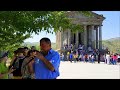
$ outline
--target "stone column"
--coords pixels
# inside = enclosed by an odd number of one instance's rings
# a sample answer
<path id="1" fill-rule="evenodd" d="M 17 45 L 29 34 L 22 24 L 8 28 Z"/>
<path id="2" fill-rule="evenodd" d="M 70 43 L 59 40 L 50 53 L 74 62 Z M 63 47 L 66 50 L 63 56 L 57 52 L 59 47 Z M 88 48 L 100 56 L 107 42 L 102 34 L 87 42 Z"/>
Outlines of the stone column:
<path id="1" fill-rule="evenodd" d="M 93 35 L 91 35 L 92 47 L 94 50 L 95 46 L 95 39 L 94 30 L 94 26 L 91 26 L 91 34 Z"/>
<path id="2" fill-rule="evenodd" d="M 95 47 L 93 48 L 96 48 L 96 28 L 94 28 L 94 41 Z"/>
<path id="3" fill-rule="evenodd" d="M 101 51 L 102 47 L 102 29 L 100 24 L 99 29 L 99 48 Z"/>
<path id="4" fill-rule="evenodd" d="M 96 29 L 96 49 L 98 49 L 98 26 Z"/>
<path id="5" fill-rule="evenodd" d="M 58 49 L 58 45 L 57 47 L 58 41 L 58 32 L 56 32 L 56 49 Z"/>
<path id="6" fill-rule="evenodd" d="M 62 41 L 63 39 L 63 44 L 65 44 L 66 46 L 67 42 L 68 39 L 67 38 L 68 34 L 67 36 L 67 30 L 66 30 L 62 32 L 62 39 L 63 37 Z"/>
<path id="7" fill-rule="evenodd" d="M 91 26 L 89 26 L 88 29 L 89 30 L 88 33 L 89 34 L 88 37 L 88 45 L 91 46 L 92 44 L 92 33 Z"/>
<path id="8" fill-rule="evenodd" d="M 64 41 L 63 36 L 63 31 L 61 31 L 60 34 L 60 49 L 63 49 L 63 39 Z"/>
<path id="9" fill-rule="evenodd" d="M 78 48 L 78 31 L 76 31 L 76 48 Z"/>
<path id="10" fill-rule="evenodd" d="M 72 44 L 71 43 L 71 30 L 68 30 L 68 45 Z"/>
<path id="11" fill-rule="evenodd" d="M 68 44 L 68 39 L 69 41 L 68 36 L 68 31 L 67 29 L 66 35 L 67 41 L 67 46 Z"/>
<path id="12" fill-rule="evenodd" d="M 87 26 L 85 24 L 84 29 L 84 46 L 86 50 L 87 48 Z"/>
<path id="13" fill-rule="evenodd" d="M 59 47 L 61 50 L 61 32 L 59 32 Z"/>
<path id="14" fill-rule="evenodd" d="M 58 31 L 56 35 L 57 35 L 56 44 L 57 49 L 60 49 L 60 45 L 59 47 L 60 43 L 60 39 L 59 41 L 60 37 L 60 32 Z"/>
<path id="15" fill-rule="evenodd" d="M 73 45 L 73 33 L 71 31 L 71 41 Z"/>

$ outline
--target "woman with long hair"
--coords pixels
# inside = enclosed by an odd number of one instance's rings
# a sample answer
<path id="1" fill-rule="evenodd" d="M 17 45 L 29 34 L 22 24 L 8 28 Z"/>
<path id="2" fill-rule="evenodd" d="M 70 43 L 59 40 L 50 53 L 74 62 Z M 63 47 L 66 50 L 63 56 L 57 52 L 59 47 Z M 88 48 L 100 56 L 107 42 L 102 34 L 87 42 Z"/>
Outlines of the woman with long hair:
<path id="1" fill-rule="evenodd" d="M 34 61 L 34 57 L 36 53 L 36 51 L 35 50 L 31 50 L 27 52 L 29 53 L 28 54 L 24 61 L 23 61 L 21 69 L 22 77 L 22 79 L 34 79 L 33 65 Z"/>

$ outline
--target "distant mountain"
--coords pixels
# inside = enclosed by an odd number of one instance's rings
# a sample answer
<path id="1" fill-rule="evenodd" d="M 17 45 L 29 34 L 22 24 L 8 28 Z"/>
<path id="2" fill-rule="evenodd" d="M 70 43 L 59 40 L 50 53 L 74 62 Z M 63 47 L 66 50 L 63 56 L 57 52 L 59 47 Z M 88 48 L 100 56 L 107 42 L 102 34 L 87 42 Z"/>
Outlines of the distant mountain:
<path id="1" fill-rule="evenodd" d="M 35 45 L 40 43 L 38 42 L 25 42 L 22 44 L 28 44 Z M 56 43 L 51 43 L 54 44 Z"/>
<path id="2" fill-rule="evenodd" d="M 117 38 L 113 38 L 106 40 L 109 41 L 119 41 L 120 39 L 120 37 L 115 37 Z"/>
<path id="3" fill-rule="evenodd" d="M 33 45 L 33 46 L 40 43 L 38 42 L 25 42 L 22 44 L 26 44 Z"/>
<path id="4" fill-rule="evenodd" d="M 112 38 L 107 40 L 103 40 L 102 43 L 102 45 L 105 49 L 107 47 L 110 51 L 115 53 L 117 53 L 115 52 L 120 53 L 120 37 L 115 37 L 117 38 Z"/>
<path id="5" fill-rule="evenodd" d="M 26 46 L 30 48 L 31 46 L 35 46 L 38 50 L 39 48 L 39 42 L 25 42 L 22 44 L 22 46 Z M 52 43 L 52 48 L 55 49 L 56 49 L 56 43 Z"/>

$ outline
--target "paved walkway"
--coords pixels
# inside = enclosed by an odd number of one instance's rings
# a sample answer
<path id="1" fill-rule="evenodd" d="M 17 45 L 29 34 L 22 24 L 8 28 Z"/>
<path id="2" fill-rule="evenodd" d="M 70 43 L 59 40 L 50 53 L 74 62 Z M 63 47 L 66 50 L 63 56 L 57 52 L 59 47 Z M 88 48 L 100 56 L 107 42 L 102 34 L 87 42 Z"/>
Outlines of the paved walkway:
<path id="1" fill-rule="evenodd" d="M 59 75 L 58 79 L 120 79 L 120 65 L 109 65 L 102 63 L 98 64 L 97 61 L 95 64 L 89 63 L 79 62 L 75 63 L 65 62 L 61 62 L 60 67 L 60 77 Z"/>

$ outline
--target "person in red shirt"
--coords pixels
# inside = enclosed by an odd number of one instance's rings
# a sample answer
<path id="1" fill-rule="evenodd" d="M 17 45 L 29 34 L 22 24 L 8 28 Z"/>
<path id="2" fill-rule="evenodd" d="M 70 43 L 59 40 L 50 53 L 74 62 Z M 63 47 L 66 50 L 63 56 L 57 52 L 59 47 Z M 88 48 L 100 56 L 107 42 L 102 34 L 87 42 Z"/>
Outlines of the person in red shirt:
<path id="1" fill-rule="evenodd" d="M 117 63 L 117 55 L 115 55 L 117 54 L 113 55 L 113 65 L 116 65 Z"/>

